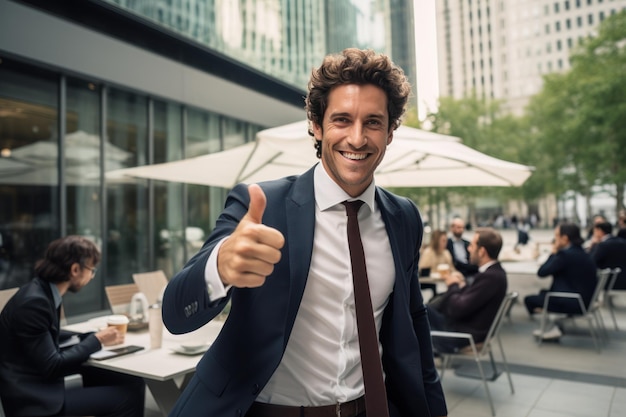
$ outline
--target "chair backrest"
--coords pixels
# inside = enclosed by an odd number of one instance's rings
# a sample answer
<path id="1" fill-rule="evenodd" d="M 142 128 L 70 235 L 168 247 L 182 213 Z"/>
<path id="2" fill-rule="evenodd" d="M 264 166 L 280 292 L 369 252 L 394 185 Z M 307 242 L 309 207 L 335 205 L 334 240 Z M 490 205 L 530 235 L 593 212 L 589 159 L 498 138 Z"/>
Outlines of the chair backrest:
<path id="1" fill-rule="evenodd" d="M 2 310 L 11 297 L 17 292 L 19 288 L 17 287 L 13 287 L 15 288 L 4 289 L 6 290 L 0 290 L 0 311 L 3 311 Z"/>
<path id="2" fill-rule="evenodd" d="M 604 291 L 607 282 L 611 277 L 612 269 L 608 268 L 597 271 L 597 283 L 589 305 L 588 310 L 599 307 L 598 303 L 599 305 L 600 298 Z"/>
<path id="3" fill-rule="evenodd" d="M 609 283 L 606 288 L 607 291 L 612 291 L 616 282 L 618 277 L 622 271 L 620 267 L 617 267 L 610 270 L 610 276 Z"/>
<path id="4" fill-rule="evenodd" d="M 105 290 L 111 309 L 114 314 L 119 314 L 128 313 L 130 309 L 130 305 L 133 295 L 140 291 L 138 285 L 134 283 L 117 285 L 105 286 Z"/>
<path id="5" fill-rule="evenodd" d="M 133 279 L 139 289 L 146 297 L 150 305 L 157 303 L 158 300 L 161 295 L 163 290 L 167 285 L 168 281 L 162 269 L 157 271 L 138 273 L 133 273 Z"/>
<path id="6" fill-rule="evenodd" d="M 506 294 L 502 301 L 490 327 L 486 337 L 484 341 L 480 350 L 480 355 L 487 353 L 490 348 L 491 341 L 495 338 L 497 338 L 504 318 L 507 312 L 513 303 L 519 296 L 518 292 L 511 292 Z"/>

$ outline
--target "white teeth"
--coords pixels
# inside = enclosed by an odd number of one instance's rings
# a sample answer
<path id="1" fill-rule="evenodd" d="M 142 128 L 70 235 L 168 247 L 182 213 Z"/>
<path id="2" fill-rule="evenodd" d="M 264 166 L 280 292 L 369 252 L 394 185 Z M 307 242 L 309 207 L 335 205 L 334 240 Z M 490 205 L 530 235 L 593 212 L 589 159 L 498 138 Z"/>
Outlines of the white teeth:
<path id="1" fill-rule="evenodd" d="M 343 155 L 345 157 L 349 159 L 357 160 L 361 160 L 366 158 L 367 156 L 368 155 L 364 153 L 360 154 L 352 153 L 348 153 L 344 152 Z"/>

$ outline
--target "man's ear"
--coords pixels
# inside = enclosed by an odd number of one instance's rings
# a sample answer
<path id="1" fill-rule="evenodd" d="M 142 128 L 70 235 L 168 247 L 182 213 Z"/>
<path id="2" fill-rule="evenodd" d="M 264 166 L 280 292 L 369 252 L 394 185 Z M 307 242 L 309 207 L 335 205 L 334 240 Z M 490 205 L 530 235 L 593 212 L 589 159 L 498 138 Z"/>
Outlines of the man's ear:
<path id="1" fill-rule="evenodd" d="M 312 122 L 311 124 L 313 133 L 316 140 L 320 140 L 321 141 L 323 133 L 322 127 L 315 122 Z"/>
<path id="2" fill-rule="evenodd" d="M 73 263 L 70 268 L 70 275 L 73 276 L 79 275 L 81 270 L 81 265 L 78 263 Z"/>
<path id="3" fill-rule="evenodd" d="M 388 145 L 392 142 L 393 138 L 393 134 L 394 132 L 395 131 L 391 130 L 388 135 L 387 140 L 387 145 Z"/>

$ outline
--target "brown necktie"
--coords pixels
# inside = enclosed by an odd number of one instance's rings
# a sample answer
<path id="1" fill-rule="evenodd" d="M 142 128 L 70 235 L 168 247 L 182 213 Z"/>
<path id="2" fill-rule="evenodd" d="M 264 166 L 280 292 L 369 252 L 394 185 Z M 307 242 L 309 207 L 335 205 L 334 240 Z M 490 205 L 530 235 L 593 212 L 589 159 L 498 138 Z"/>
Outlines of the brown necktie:
<path id="1" fill-rule="evenodd" d="M 347 225 L 348 239 L 352 268 L 355 300 L 357 325 L 365 392 L 366 412 L 368 416 L 381 417 L 388 417 L 388 406 L 380 356 L 378 348 L 378 341 L 367 275 L 364 252 L 361 239 L 357 215 L 363 201 L 358 200 L 350 202 L 343 202 L 346 208 L 348 219 Z"/>

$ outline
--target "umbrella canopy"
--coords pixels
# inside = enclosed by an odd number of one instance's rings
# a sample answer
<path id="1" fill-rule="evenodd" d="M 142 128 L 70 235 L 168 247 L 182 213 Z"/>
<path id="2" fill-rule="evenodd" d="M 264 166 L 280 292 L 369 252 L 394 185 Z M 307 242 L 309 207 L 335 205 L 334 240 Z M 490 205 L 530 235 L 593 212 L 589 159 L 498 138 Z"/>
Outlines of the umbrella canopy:
<path id="1" fill-rule="evenodd" d="M 108 178 L 120 178 L 126 176 L 230 188 L 240 182 L 253 183 L 302 173 L 317 162 L 312 138 L 307 134 L 308 124 L 306 120 L 265 130 L 258 133 L 255 141 L 229 150 L 178 161 L 111 171 L 106 174 Z M 386 187 L 507 186 L 519 186 L 532 174 L 532 167 L 505 161 L 488 156 L 462 144 L 459 138 L 404 126 L 400 126 L 394 133 L 394 138 L 375 174 L 376 184 Z"/>
<path id="2" fill-rule="evenodd" d="M 35 186 L 43 186 L 56 184 L 58 176 L 58 144 L 56 140 L 39 141 L 13 149 L 9 158 L 0 157 L 0 184 Z M 69 185 L 97 185 L 100 172 L 100 137 L 83 131 L 76 131 L 65 136 L 65 170 L 66 180 Z M 132 154 L 109 143 L 105 142 L 106 167 L 119 168 L 123 167 L 125 162 Z"/>

